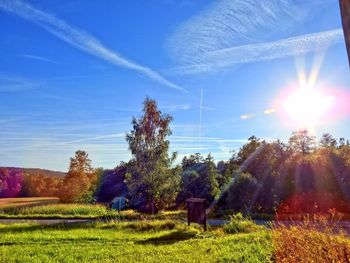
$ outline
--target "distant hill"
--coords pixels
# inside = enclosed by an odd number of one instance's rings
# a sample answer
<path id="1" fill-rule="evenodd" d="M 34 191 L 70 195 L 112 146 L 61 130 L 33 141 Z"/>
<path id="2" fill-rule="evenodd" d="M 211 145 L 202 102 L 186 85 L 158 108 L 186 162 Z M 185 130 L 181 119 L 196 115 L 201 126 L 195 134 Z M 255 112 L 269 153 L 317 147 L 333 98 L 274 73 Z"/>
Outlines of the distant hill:
<path id="1" fill-rule="evenodd" d="M 63 172 L 50 170 L 37 168 L 25 168 L 7 167 L 0 167 L 0 168 L 15 169 L 23 169 L 24 174 L 36 175 L 40 174 L 41 175 L 50 177 L 54 176 L 58 177 L 62 177 L 66 176 L 66 173 Z"/>

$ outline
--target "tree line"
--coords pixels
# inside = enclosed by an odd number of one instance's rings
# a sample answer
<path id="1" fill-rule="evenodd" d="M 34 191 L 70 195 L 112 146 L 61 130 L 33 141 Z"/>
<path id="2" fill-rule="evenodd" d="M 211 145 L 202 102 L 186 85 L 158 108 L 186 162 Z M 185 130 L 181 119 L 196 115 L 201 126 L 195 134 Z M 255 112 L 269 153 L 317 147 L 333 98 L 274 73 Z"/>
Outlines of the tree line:
<path id="1" fill-rule="evenodd" d="M 348 203 L 350 196 L 350 142 L 342 137 L 338 140 L 329 134 L 324 134 L 319 141 L 306 130 L 300 130 L 293 133 L 287 142 L 277 140 L 270 142 L 253 136 L 237 151 L 233 151 L 230 160 L 216 162 L 211 154 L 204 156 L 198 153 L 183 158 L 181 163 L 176 163 L 176 153 L 169 153 L 169 137 L 171 133 L 170 125 L 172 117 L 159 111 L 156 100 L 145 98 L 141 117 L 132 119 L 132 128 L 126 137 L 132 157 L 128 162 L 122 162 L 113 170 L 94 169 L 86 151 L 78 151 L 70 161 L 69 171 L 65 177 L 22 174 L 20 169 L 0 169 L 0 197 L 21 195 L 26 196 L 58 196 L 64 202 L 109 202 L 116 196 L 127 196 L 129 207 L 146 212 L 154 213 L 161 209 L 175 208 L 183 205 L 185 200 L 190 197 L 205 198 L 218 213 L 228 210 L 247 214 L 254 213 L 282 214 L 312 212 L 326 212 L 331 209 L 346 213 L 350 211 Z"/>

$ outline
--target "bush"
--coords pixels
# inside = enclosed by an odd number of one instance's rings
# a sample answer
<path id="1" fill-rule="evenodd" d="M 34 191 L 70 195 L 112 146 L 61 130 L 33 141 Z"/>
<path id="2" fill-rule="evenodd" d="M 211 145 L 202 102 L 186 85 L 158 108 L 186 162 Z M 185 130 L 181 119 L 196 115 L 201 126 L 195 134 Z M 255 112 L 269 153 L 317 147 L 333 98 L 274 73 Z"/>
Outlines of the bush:
<path id="1" fill-rule="evenodd" d="M 248 173 L 239 173 L 234 176 L 233 181 L 229 185 L 226 191 L 224 191 L 220 198 L 218 202 L 218 206 L 222 209 L 229 209 L 235 212 L 239 212 L 250 213 L 255 211 L 256 199 L 255 201 L 256 196 L 259 191 L 260 185 L 256 179 L 252 175 Z"/>
<path id="2" fill-rule="evenodd" d="M 244 218 L 242 214 L 238 213 L 230 217 L 230 220 L 223 228 L 226 233 L 248 233 L 257 231 L 263 229 L 263 227 L 256 224 L 249 218 Z"/>

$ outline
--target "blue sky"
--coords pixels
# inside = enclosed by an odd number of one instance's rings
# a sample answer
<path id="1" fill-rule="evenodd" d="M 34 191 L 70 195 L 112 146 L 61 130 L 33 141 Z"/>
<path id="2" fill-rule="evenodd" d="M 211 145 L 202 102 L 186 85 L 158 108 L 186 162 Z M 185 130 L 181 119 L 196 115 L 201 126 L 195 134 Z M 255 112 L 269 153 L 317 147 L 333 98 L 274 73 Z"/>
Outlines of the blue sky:
<path id="1" fill-rule="evenodd" d="M 124 134 L 131 129 L 131 117 L 140 115 L 141 103 L 147 95 L 156 99 L 162 111 L 173 115 L 171 149 L 179 152 L 179 160 L 185 155 L 197 152 L 205 154 L 211 152 L 216 160 L 228 160 L 231 151 L 241 146 L 249 136 L 253 135 L 270 140 L 278 138 L 286 140 L 296 125 L 282 118 L 274 105 L 276 98 L 289 84 L 298 82 L 298 71 L 303 63 L 305 73 L 310 74 L 318 59 L 320 68 L 316 84 L 350 92 L 350 75 L 337 0 L 222 0 L 212 1 L 182 0 L 86 1 L 0 0 L 0 152 L 0 166 L 38 167 L 66 171 L 69 159 L 77 149 L 87 150 L 95 166 L 111 168 L 123 160 L 127 161 L 130 157 Z M 338 137 L 349 135 L 349 119 L 343 116 L 340 120 L 321 123 L 314 130 L 319 135 L 327 131 Z M 269 109 L 275 109 L 269 114 L 263 112 Z"/>

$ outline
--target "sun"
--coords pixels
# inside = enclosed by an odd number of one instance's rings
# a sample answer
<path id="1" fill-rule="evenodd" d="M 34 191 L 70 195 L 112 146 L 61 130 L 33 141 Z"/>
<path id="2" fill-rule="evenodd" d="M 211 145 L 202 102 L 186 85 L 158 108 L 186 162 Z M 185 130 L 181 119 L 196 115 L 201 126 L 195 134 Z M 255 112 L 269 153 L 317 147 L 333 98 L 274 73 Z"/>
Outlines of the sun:
<path id="1" fill-rule="evenodd" d="M 302 87 L 293 91 L 288 95 L 284 101 L 283 106 L 284 110 L 291 120 L 292 120 L 302 127 L 310 127 L 322 121 L 322 120 L 330 109 L 333 103 L 335 98 L 322 92 L 314 87 Z"/>

